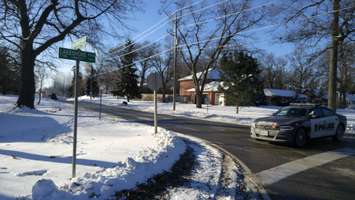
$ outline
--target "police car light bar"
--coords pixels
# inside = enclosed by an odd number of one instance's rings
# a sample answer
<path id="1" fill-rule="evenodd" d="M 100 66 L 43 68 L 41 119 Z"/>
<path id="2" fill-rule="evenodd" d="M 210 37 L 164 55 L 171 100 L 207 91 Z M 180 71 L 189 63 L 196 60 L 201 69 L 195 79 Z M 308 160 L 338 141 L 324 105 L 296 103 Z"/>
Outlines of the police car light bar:
<path id="1" fill-rule="evenodd" d="M 320 104 L 314 103 L 291 103 L 288 105 L 295 106 L 320 106 Z"/>

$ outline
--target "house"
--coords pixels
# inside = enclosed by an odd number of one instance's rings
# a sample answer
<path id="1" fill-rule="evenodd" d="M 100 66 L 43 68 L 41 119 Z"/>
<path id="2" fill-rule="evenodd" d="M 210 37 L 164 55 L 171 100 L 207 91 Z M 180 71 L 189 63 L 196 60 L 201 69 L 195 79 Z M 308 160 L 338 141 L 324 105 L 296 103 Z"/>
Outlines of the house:
<path id="1" fill-rule="evenodd" d="M 203 95 L 204 103 L 207 103 L 213 105 L 224 105 L 224 96 L 223 92 L 220 91 L 221 79 L 221 71 L 217 69 L 212 69 L 214 70 L 209 70 L 208 73 L 205 86 Z M 195 103 L 196 99 L 195 87 L 194 84 L 193 80 L 192 75 L 191 75 L 178 79 L 180 88 L 179 93 L 179 94 L 182 99 L 183 102 L 190 103 Z M 196 74 L 198 78 L 205 74 L 202 73 L 204 72 L 200 72 Z"/>

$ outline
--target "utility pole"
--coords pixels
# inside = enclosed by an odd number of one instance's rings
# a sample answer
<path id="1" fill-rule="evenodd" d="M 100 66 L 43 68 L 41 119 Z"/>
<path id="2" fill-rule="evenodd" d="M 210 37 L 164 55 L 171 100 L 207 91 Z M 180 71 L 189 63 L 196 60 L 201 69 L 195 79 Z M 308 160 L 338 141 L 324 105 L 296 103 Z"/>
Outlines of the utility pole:
<path id="1" fill-rule="evenodd" d="M 330 59 L 329 67 L 328 88 L 328 107 L 333 110 L 336 110 L 336 103 L 337 97 L 336 93 L 337 87 L 337 80 L 336 82 L 337 76 L 337 71 L 338 45 L 339 25 L 339 7 L 340 9 L 339 1 L 341 0 L 333 0 L 333 11 L 332 32 L 332 45 Z"/>
<path id="2" fill-rule="evenodd" d="M 173 83 L 173 111 L 177 110 L 176 109 L 176 77 L 176 73 L 177 57 L 177 13 L 175 13 L 174 26 L 174 44 L 173 57 L 174 55 L 173 77 L 174 82 Z"/>

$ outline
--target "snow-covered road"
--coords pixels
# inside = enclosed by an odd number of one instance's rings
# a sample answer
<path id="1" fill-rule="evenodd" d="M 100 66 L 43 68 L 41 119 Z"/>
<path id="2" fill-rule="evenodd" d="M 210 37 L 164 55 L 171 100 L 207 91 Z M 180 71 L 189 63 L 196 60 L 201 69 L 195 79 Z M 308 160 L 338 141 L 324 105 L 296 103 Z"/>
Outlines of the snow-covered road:
<path id="1" fill-rule="evenodd" d="M 236 114 L 236 108 L 233 106 L 219 106 L 205 105 L 200 109 L 196 108 L 195 104 L 189 104 L 177 103 L 176 111 L 172 111 L 172 103 L 158 103 L 158 112 L 161 114 L 165 114 L 186 117 L 194 118 L 212 121 L 231 123 L 245 125 L 250 125 L 252 121 L 257 118 L 269 116 L 280 108 L 276 106 L 262 106 L 258 107 L 254 106 L 241 106 L 238 114 Z M 152 101 L 138 101 L 136 100 L 130 101 L 128 105 L 123 105 L 122 103 L 126 99 L 118 98 L 114 97 L 110 95 L 103 95 L 102 103 L 105 105 L 117 106 L 121 106 L 125 108 L 142 111 L 150 112 L 154 112 L 154 105 Z M 347 133 L 355 134 L 355 109 L 337 109 L 337 112 L 347 117 L 348 123 L 347 129 Z M 81 96 L 79 100 L 88 102 L 99 103 L 99 98 L 90 99 L 90 97 L 86 96 Z"/>

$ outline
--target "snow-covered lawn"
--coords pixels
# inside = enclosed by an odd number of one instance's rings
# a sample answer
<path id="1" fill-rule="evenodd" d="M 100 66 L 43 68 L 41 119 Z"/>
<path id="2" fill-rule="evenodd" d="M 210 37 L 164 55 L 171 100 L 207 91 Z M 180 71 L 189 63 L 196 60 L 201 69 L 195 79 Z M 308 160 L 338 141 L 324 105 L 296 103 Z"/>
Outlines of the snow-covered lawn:
<path id="1" fill-rule="evenodd" d="M 258 107 L 252 106 L 248 107 L 242 106 L 238 114 L 236 114 L 236 108 L 233 106 L 219 106 L 203 105 L 203 108 L 199 109 L 195 107 L 195 104 L 187 104 L 177 103 L 175 113 L 172 109 L 172 103 L 158 103 L 158 111 L 160 114 L 164 114 L 196 118 L 206 120 L 240 124 L 243 125 L 250 125 L 253 120 L 257 118 L 269 116 L 280 108 L 276 106 L 264 106 Z M 128 105 L 122 105 L 122 102 L 126 99 L 118 99 L 110 95 L 103 95 L 102 103 L 106 105 L 121 106 L 125 108 L 149 112 L 154 112 L 154 105 L 152 101 L 130 101 Z M 355 134 L 355 109 L 338 109 L 337 111 L 338 113 L 346 116 L 348 121 L 347 133 L 351 133 Z M 89 102 L 99 103 L 99 98 L 91 99 L 87 96 L 82 96 L 79 100 Z"/>
<path id="2" fill-rule="evenodd" d="M 0 96 L 0 199 L 14 199 L 18 197 L 23 197 L 37 199 L 86 199 L 90 197 L 98 197 L 102 199 L 108 197 L 118 190 L 134 188 L 136 184 L 144 182 L 149 178 L 170 168 L 185 150 L 185 143 L 179 138 L 165 129 L 160 129 L 158 134 L 153 133 L 154 129 L 149 126 L 129 122 L 106 115 L 102 121 L 98 120 L 98 113 L 80 110 L 79 115 L 77 162 L 77 178 L 71 180 L 72 139 L 73 106 L 45 99 L 42 101 L 41 105 L 37 106 L 37 110 L 25 109 L 13 109 L 16 100 L 16 96 Z"/>

